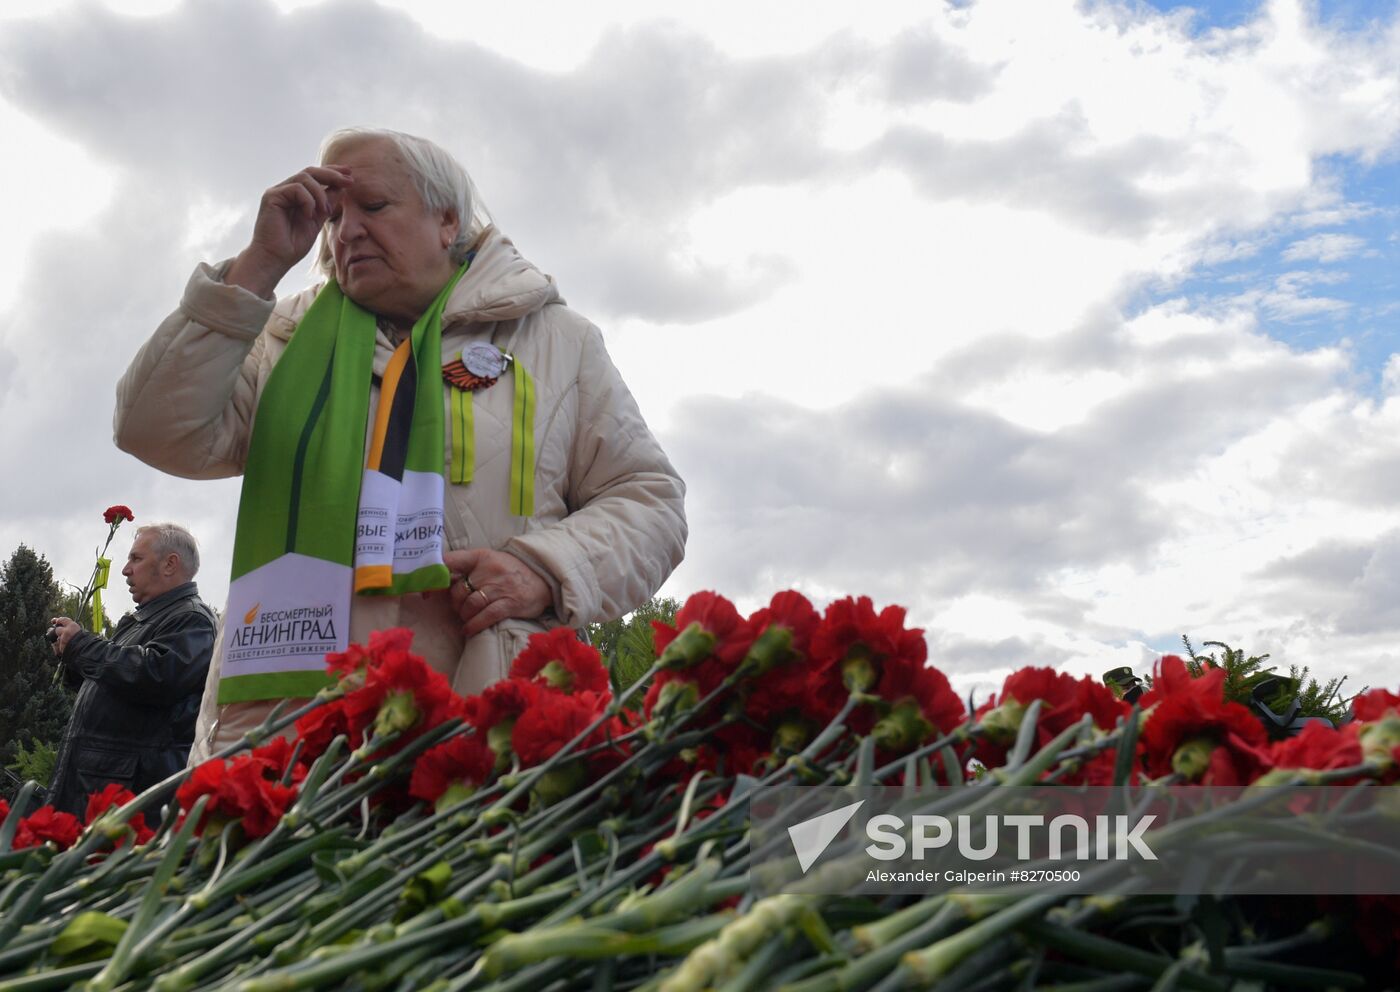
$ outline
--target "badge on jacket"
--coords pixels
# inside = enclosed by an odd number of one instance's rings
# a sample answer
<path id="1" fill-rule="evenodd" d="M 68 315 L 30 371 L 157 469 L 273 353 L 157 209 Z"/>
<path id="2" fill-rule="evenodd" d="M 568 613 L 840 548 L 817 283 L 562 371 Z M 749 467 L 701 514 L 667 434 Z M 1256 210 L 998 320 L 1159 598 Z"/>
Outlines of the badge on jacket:
<path id="1" fill-rule="evenodd" d="M 463 347 L 458 358 L 446 364 L 443 369 L 444 380 L 449 384 L 464 391 L 476 391 L 493 385 L 513 360 L 511 355 L 503 352 L 492 343 L 485 341 L 473 341 Z"/>

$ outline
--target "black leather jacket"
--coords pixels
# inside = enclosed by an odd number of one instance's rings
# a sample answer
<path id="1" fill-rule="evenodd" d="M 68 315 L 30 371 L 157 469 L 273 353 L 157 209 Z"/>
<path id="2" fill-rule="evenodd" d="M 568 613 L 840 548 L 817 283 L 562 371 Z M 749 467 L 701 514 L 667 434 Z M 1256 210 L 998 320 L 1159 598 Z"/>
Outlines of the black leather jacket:
<path id="1" fill-rule="evenodd" d="M 57 808 L 82 817 L 90 793 L 100 791 L 107 783 L 118 782 L 138 793 L 181 769 L 186 761 L 215 638 L 216 620 L 212 610 L 199 599 L 196 585 L 191 581 L 153 598 L 122 618 L 110 639 L 85 631 L 72 636 L 62 656 L 65 678 L 79 690 L 57 759 L 49 801 Z"/>

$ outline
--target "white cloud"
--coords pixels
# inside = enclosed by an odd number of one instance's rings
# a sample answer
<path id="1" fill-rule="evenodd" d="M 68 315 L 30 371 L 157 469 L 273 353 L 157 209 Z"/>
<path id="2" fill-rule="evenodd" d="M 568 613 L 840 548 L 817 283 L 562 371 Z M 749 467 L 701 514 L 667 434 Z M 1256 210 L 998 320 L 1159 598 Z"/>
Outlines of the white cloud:
<path id="1" fill-rule="evenodd" d="M 1392 496 L 1400 479 L 1399 399 L 1358 395 L 1345 350 L 1271 341 L 1268 321 L 1318 320 L 1348 305 L 1322 291 L 1366 245 L 1330 228 L 1380 208 L 1349 202 L 1331 160 L 1367 163 L 1397 146 L 1396 26 L 1363 35 L 1328 34 L 1303 5 L 1275 0 L 1237 29 L 1192 33 L 1185 18 L 1136 6 L 1046 0 L 966 6 L 709 3 L 675 8 L 658 22 L 652 4 L 441 6 L 330 0 L 320 3 L 192 3 L 135 19 L 86 4 L 0 27 L 0 96 L 31 134 L 17 177 L 43 210 L 7 232 L 14 307 L 0 323 L 6 465 L 43 466 L 42 482 L 0 483 L 8 514 L 0 540 L 42 542 L 65 576 L 86 574 L 96 515 L 111 501 L 191 522 L 205 540 L 211 598 L 222 598 L 237 484 L 172 482 L 113 451 L 105 440 L 114 377 L 176 297 L 195 258 L 236 251 L 262 188 L 303 165 L 329 127 L 366 120 L 438 137 L 470 165 L 503 227 L 607 333 L 614 356 L 689 482 L 693 540 L 672 591 L 714 587 L 752 607 L 789 584 L 822 599 L 853 592 L 906 604 L 961 687 L 990 683 L 1020 664 L 1051 663 L 1091 675 L 1174 647 L 1181 632 L 1400 680 L 1393 611 L 1394 549 L 1368 535 L 1400 533 Z M 1287 235 L 1286 259 L 1339 266 L 1334 272 L 1272 273 L 1250 293 L 1196 307 L 1184 298 L 1142 309 L 1145 289 L 1177 285 L 1202 262 L 1245 258 Z"/>
<path id="2" fill-rule="evenodd" d="M 1344 260 L 1360 252 L 1365 247 L 1366 241 L 1358 236 L 1336 233 L 1319 233 L 1294 242 L 1287 246 L 1282 253 L 1283 260 L 1292 262 L 1312 260 L 1324 263 L 1332 263 Z"/>

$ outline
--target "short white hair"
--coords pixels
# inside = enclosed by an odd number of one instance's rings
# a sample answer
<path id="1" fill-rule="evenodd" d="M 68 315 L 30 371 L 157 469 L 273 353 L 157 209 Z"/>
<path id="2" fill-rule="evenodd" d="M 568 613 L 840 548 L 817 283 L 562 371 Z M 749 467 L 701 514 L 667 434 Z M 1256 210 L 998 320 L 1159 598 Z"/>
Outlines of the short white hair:
<path id="1" fill-rule="evenodd" d="M 408 168 L 423 202 L 430 212 L 454 210 L 460 221 L 457 235 L 449 250 L 454 263 L 462 264 L 483 230 L 491 224 L 491 218 L 468 172 L 451 154 L 430 140 L 401 132 L 386 129 L 365 127 L 346 127 L 331 132 L 322 142 L 319 160 L 322 166 L 332 161 L 332 156 L 345 148 L 371 140 L 385 140 L 392 144 Z M 316 266 L 329 280 L 335 273 L 328 227 L 322 231 Z"/>
<path id="2" fill-rule="evenodd" d="M 179 558 L 188 578 L 193 579 L 199 569 L 200 559 L 196 540 L 186 528 L 177 524 L 166 522 L 159 522 L 138 527 L 133 538 L 139 538 L 144 532 L 153 534 L 152 549 L 155 555 L 161 558 L 173 553 Z"/>

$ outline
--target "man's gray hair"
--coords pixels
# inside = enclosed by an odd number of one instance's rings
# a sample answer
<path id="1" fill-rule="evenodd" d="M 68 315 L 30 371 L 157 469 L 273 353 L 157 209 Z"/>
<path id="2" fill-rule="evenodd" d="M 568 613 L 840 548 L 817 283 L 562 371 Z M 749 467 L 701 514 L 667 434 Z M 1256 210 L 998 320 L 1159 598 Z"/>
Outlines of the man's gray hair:
<path id="1" fill-rule="evenodd" d="M 152 551 L 158 556 L 162 558 L 169 554 L 176 554 L 185 570 L 188 578 L 192 579 L 198 571 L 200 563 L 197 541 L 187 529 L 177 524 L 166 522 L 161 522 L 139 526 L 135 533 L 136 538 L 145 533 L 151 533 L 153 537 Z"/>
<path id="2" fill-rule="evenodd" d="M 451 154 L 430 140 L 393 130 L 365 127 L 346 127 L 332 132 L 322 142 L 319 160 L 322 165 L 332 162 L 335 154 L 351 146 L 370 140 L 386 140 L 392 144 L 405 162 L 426 207 L 433 212 L 453 209 L 459 219 L 459 231 L 449 250 L 453 261 L 460 265 L 483 231 L 492 221 L 468 172 Z M 328 227 L 322 230 L 316 266 L 327 279 L 334 278 L 334 265 Z"/>

